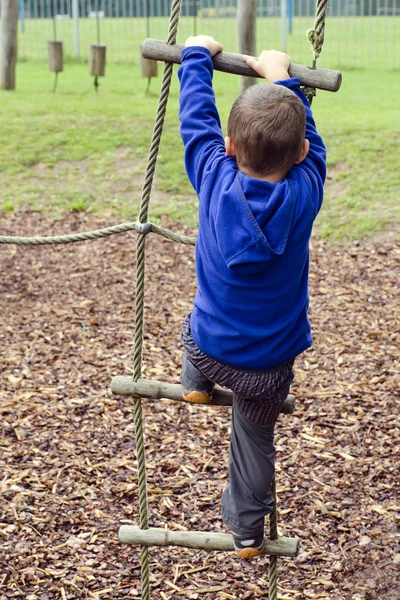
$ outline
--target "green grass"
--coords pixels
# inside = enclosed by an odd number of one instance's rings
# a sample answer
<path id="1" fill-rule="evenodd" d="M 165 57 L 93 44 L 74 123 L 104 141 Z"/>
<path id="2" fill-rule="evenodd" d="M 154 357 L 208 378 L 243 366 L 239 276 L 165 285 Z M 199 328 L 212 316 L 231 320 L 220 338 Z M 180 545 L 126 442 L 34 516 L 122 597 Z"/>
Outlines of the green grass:
<path id="1" fill-rule="evenodd" d="M 328 173 L 333 177 L 327 182 L 325 205 L 318 222 L 321 233 L 325 236 L 358 238 L 379 231 L 392 224 L 396 227 L 400 220 L 399 202 L 400 198 L 400 155 L 398 151 L 400 139 L 400 113 L 397 107 L 396 94 L 396 76 L 390 73 L 354 71 L 344 74 L 344 81 L 342 89 L 334 98 L 330 95 L 320 93 L 315 100 L 315 114 L 319 128 L 326 142 L 328 150 Z"/>
<path id="2" fill-rule="evenodd" d="M 67 210 L 91 210 L 118 220 L 136 218 L 143 176 L 157 105 L 161 74 L 152 82 L 149 96 L 145 92 L 147 81 L 140 77 L 137 66 L 110 65 L 96 95 L 86 65 L 66 64 L 64 73 L 60 74 L 57 94 L 52 93 L 53 75 L 47 72 L 45 63 L 19 63 L 17 77 L 17 92 L 1 92 L 2 110 L 0 120 L 3 141 L 0 151 L 0 209 L 4 211 L 28 207 L 34 210 L 51 210 L 56 218 Z M 399 220 L 400 164 L 399 146 L 400 118 L 398 107 L 398 75 L 388 72 L 359 70 L 345 72 L 341 91 L 336 94 L 320 92 L 314 102 L 314 116 L 328 147 L 330 176 L 327 187 L 325 204 L 318 220 L 317 228 L 321 235 L 342 239 L 369 236 L 387 227 L 395 227 Z M 178 83 L 174 76 L 157 169 L 156 192 L 149 212 L 152 219 L 164 214 L 192 225 L 196 223 L 196 201 L 183 169 L 183 155 L 178 126 Z M 237 92 L 237 77 L 215 73 L 215 87 L 218 105 L 224 125 Z"/>

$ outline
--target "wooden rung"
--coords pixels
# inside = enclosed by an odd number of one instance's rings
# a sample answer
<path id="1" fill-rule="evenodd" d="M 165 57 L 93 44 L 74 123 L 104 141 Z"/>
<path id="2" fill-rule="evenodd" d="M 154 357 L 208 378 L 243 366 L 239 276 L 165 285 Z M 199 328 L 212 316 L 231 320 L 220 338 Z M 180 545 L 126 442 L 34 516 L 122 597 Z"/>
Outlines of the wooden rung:
<path id="1" fill-rule="evenodd" d="M 160 399 L 165 398 L 185 402 L 182 397 L 182 389 L 180 384 L 170 384 L 154 380 L 147 380 L 143 379 L 135 382 L 129 377 L 117 376 L 112 378 L 111 388 L 111 392 L 116 395 L 133 396 L 142 397 L 152 399 Z M 220 388 L 215 388 L 213 394 L 212 401 L 207 405 L 231 406 L 233 395 L 231 391 Z M 295 399 L 293 395 L 289 395 L 283 404 L 281 412 L 285 414 L 293 414 L 295 406 Z"/>
<path id="2" fill-rule="evenodd" d="M 302 85 L 314 87 L 322 90 L 334 92 L 339 91 L 342 80 L 342 74 L 338 71 L 318 68 L 313 70 L 306 66 L 292 63 L 289 68 L 289 75 L 292 77 L 298 77 Z M 145 58 L 179 64 L 181 63 L 181 55 L 184 45 L 180 44 L 170 45 L 160 40 L 147 38 L 142 45 L 142 53 Z M 216 70 L 233 74 L 260 78 L 259 74 L 245 63 L 241 54 L 237 54 L 225 52 L 217 53 L 213 58 L 214 66 Z"/>
<path id="3" fill-rule="evenodd" d="M 172 531 L 167 529 L 157 528 L 142 529 L 138 526 L 122 525 L 119 530 L 119 540 L 123 543 L 132 545 L 155 546 L 175 546 L 213 551 L 234 551 L 234 545 L 232 536 L 228 534 L 217 533 L 182 531 Z M 299 539 L 295 538 L 280 537 L 276 540 L 270 540 L 265 537 L 264 554 L 272 556 L 281 556 L 294 557 L 298 555 L 299 551 Z"/>

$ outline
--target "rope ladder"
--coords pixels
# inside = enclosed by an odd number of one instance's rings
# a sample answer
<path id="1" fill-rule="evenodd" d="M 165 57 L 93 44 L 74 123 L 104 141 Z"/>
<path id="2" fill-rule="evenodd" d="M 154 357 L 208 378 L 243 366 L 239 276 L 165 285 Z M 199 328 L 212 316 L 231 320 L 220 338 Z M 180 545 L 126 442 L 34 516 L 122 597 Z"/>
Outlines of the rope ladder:
<path id="1" fill-rule="evenodd" d="M 145 40 L 142 51 L 144 57 L 165 62 L 158 105 L 142 190 L 138 221 L 92 231 L 58 236 L 21 237 L 15 236 L 0 236 L 0 244 L 37 245 L 72 243 L 96 239 L 130 231 L 137 231 L 136 250 L 136 301 L 133 367 L 133 377 L 114 377 L 111 386 L 112 394 L 131 396 L 133 401 L 137 452 L 140 526 L 122 526 L 119 531 L 120 542 L 140 546 L 142 599 L 150 600 L 149 567 L 149 546 L 177 546 L 218 551 L 234 551 L 232 535 L 215 533 L 180 531 L 170 531 L 165 529 L 149 528 L 147 482 L 144 442 L 142 398 L 155 399 L 167 398 L 183 402 L 180 385 L 142 379 L 142 354 L 144 334 L 145 238 L 150 231 L 172 241 L 194 246 L 195 238 L 178 234 L 148 221 L 149 204 L 167 105 L 174 64 L 179 64 L 182 46 L 176 44 L 178 26 L 182 0 L 172 0 L 167 42 L 149 39 Z M 324 40 L 328 0 L 317 0 L 314 27 L 306 33 L 313 48 L 313 62 L 311 68 L 300 65 L 291 64 L 289 75 L 299 77 L 310 104 L 317 88 L 330 91 L 338 91 L 341 84 L 340 72 L 324 69 L 316 69 L 316 62 L 321 53 Z M 276 483 L 273 479 L 274 509 L 269 518 L 270 538 L 265 540 L 264 553 L 270 556 L 269 569 L 269 600 L 278 600 L 277 575 L 277 556 L 297 556 L 299 549 L 299 539 L 278 536 L 276 501 Z M 239 75 L 258 76 L 255 72 L 243 62 L 241 56 L 223 52 L 213 58 L 215 69 Z M 216 388 L 210 405 L 221 405 L 228 406 L 232 404 L 232 393 L 223 389 Z M 289 395 L 282 407 L 283 414 L 291 414 L 294 410 L 294 397 Z"/>

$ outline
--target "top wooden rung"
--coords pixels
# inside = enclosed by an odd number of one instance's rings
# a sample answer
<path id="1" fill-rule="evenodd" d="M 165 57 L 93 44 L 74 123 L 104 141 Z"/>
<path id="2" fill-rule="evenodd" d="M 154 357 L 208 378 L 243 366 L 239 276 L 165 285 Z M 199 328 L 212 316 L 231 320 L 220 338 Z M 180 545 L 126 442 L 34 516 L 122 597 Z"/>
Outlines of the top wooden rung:
<path id="1" fill-rule="evenodd" d="M 289 68 L 289 75 L 300 79 L 301 85 L 312 87 L 327 91 L 335 92 L 339 90 L 342 82 L 342 75 L 339 71 L 324 69 L 312 69 L 306 66 L 292 63 Z M 181 53 L 185 46 L 181 44 L 170 45 L 160 40 L 147 38 L 142 45 L 142 54 L 144 58 L 162 61 L 177 64 L 181 64 Z M 251 77 L 260 77 L 254 70 L 245 63 L 241 54 L 237 54 L 225 52 L 217 53 L 213 58 L 214 66 L 216 70 L 233 74 Z"/>

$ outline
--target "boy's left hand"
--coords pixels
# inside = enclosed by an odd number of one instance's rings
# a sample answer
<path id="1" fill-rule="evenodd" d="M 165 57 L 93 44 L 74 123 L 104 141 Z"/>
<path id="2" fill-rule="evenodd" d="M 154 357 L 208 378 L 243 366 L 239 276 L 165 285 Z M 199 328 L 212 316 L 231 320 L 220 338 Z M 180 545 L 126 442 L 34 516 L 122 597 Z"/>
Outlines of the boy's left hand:
<path id="1" fill-rule="evenodd" d="M 211 36 L 201 35 L 197 36 L 192 36 L 187 39 L 185 43 L 185 47 L 196 46 L 201 46 L 207 48 L 211 53 L 211 57 L 223 50 L 223 46 Z"/>

